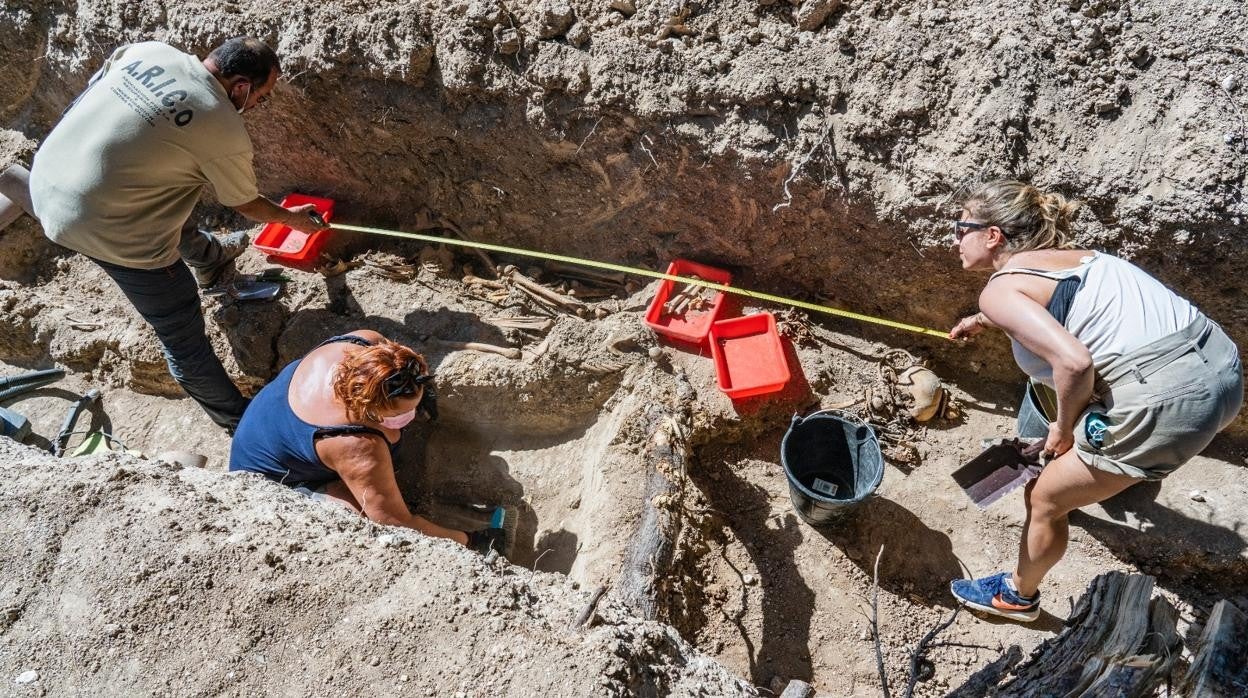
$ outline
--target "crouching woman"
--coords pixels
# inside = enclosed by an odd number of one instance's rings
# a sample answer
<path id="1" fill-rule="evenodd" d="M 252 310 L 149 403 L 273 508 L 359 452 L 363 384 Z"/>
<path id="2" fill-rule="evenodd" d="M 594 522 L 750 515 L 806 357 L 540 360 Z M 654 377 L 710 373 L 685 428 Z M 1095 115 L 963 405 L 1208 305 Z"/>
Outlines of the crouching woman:
<path id="1" fill-rule="evenodd" d="M 447 538 L 476 549 L 487 548 L 501 532 L 495 529 L 468 533 L 439 526 L 409 511 L 397 485 L 393 459 L 402 431 L 421 410 L 436 419 L 436 405 L 431 376 L 423 356 L 368 329 L 332 337 L 286 368 L 256 396 L 246 410 L 233 439 L 229 470 L 255 472 L 316 499 L 343 504 L 378 523 L 412 528 L 430 536 Z"/>
<path id="2" fill-rule="evenodd" d="M 1067 550 L 1069 512 L 1106 499 L 1142 480 L 1160 480 L 1199 453 L 1239 412 L 1243 399 L 1243 376 L 1238 349 L 1220 327 L 1185 299 L 1133 264 L 1108 254 L 1074 248 L 1070 227 L 1077 203 L 1017 181 L 994 181 L 976 188 L 964 201 L 954 231 L 963 269 L 992 273 L 979 298 L 980 313 L 962 319 L 949 334 L 953 339 L 973 336 L 986 328 L 999 328 L 1010 337 L 1017 365 L 1056 400 L 1043 450 L 1054 457 L 1025 491 L 1027 510 L 1016 568 L 981 579 L 953 581 L 952 592 L 966 606 L 1027 622 L 1038 617 L 1041 581 Z"/>

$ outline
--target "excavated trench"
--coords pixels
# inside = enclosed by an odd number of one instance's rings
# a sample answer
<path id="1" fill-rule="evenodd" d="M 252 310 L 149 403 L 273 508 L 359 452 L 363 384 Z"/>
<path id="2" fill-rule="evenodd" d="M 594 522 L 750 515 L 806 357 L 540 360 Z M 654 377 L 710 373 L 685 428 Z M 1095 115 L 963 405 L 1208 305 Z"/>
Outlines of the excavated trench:
<path id="1" fill-rule="evenodd" d="M 778 462 L 779 442 L 791 413 L 859 397 L 878 373 L 876 363 L 890 348 L 812 325 L 815 345 L 792 345 L 786 354 L 796 379 L 774 397 L 734 403 L 718 390 L 710 360 L 695 348 L 658 339 L 640 320 L 654 286 L 598 304 L 613 311 L 601 320 L 558 314 L 545 335 L 498 328 L 489 319 L 538 311 L 514 298 L 501 310 L 459 279 L 479 259 L 404 244 L 383 244 L 384 252 L 355 240 L 336 251 L 360 265 L 334 277 L 298 271 L 278 302 L 232 306 L 205 299 L 210 335 L 239 383 L 255 387 L 327 336 L 369 326 L 425 352 L 438 378 L 441 419 L 409 428 L 396 459 L 400 487 L 413 510 L 446 525 L 474 529 L 487 518 L 475 505 L 510 505 L 520 514 L 512 562 L 524 568 L 565 574 L 586 589 L 605 586 L 647 618 L 671 622 L 686 639 L 758 686 L 795 678 L 826 686 L 870 685 L 876 670 L 858 616 L 879 548 L 886 548 L 880 572 L 889 634 L 899 651 L 948 609 L 947 580 L 961 574 L 960 561 L 979 569 L 1011 556 L 1017 530 L 1001 526 L 1020 508 L 975 515 L 946 474 L 968 451 L 965 434 L 1009 430 L 1008 395 L 993 410 L 971 410 L 961 423 L 935 423 L 922 442 L 923 464 L 890 468 L 879 495 L 834 529 L 813 529 L 796 518 Z M 45 441 L 58 428 L 68 400 L 89 387 L 103 387 L 105 400 L 89 421 L 149 456 L 174 447 L 209 454 L 209 469 L 224 470 L 228 442 L 164 374 L 151 334 L 93 264 L 45 244 L 35 223 L 22 220 L 2 240 L 24 262 L 3 266 L 5 313 L 25 321 L 4 324 L 4 373 L 59 364 L 74 370 L 62 387 L 7 405 L 30 415 Z M 1236 539 L 1207 527 L 1193 544 L 1212 549 L 1186 559 L 1174 549 L 1145 551 L 1109 526 L 1086 525 L 1093 539 L 1077 543 L 1060 589 L 1076 595 L 1088 577 L 1117 556 L 1127 564 L 1157 572 L 1172 593 L 1196 606 L 1239 583 Z M 970 649 L 945 655 L 944 680 L 954 686 L 993 653 Z M 1045 630 L 968 626 L 961 631 L 1025 645 L 1038 641 Z M 446 349 L 445 341 L 473 341 L 518 346 L 521 358 Z M 268 263 L 251 251 L 240 260 L 241 271 L 255 272 Z"/>
<path id="2" fill-rule="evenodd" d="M 6 10 L 0 66 L 0 165 L 26 158 L 113 44 L 157 35 L 196 51 L 241 30 L 261 33 L 286 54 L 286 79 L 265 111 L 248 116 L 263 191 L 334 197 L 339 221 L 458 236 L 656 268 L 682 256 L 731 269 L 738 284 L 940 328 L 973 307 L 979 278 L 961 274 L 934 229 L 950 191 L 985 163 L 1079 191 L 1088 202 L 1080 240 L 1136 256 L 1191 296 L 1243 340 L 1242 231 L 1229 217 L 1242 214 L 1243 152 L 1198 134 L 1220 135 L 1200 87 L 1174 77 L 1168 56 L 1119 76 L 1134 88 L 1118 111 L 1071 117 L 1067 104 L 1102 97 L 1066 94 L 1049 45 L 1065 39 L 1045 22 L 1034 50 L 1014 35 L 1033 36 L 1032 18 L 993 6 L 952 13 L 905 3 L 849 4 L 813 33 L 790 26 L 786 4 L 740 1 L 692 7 L 690 38 L 650 41 L 663 9 L 643 2 L 635 15 L 575 4 L 582 31 L 542 37 L 540 3 L 460 3 L 438 10 L 385 2 L 356 17 L 352 3 L 299 3 L 279 11 L 245 1 L 229 12 L 175 1 L 155 16 L 148 3 L 51 3 Z M 498 329 L 488 318 L 541 312 L 518 297 L 494 304 L 459 280 L 484 264 L 466 253 L 340 232 L 325 254 L 358 265 L 332 276 L 298 271 L 274 305 L 204 305 L 214 346 L 239 384 L 252 391 L 329 334 L 371 327 L 427 353 L 439 377 L 442 419 L 411 428 L 399 454 L 399 482 L 412 509 L 450 526 L 483 522 L 472 504 L 508 504 L 520 512 L 515 564 L 567 575 L 585 587 L 607 586 L 647 617 L 671 622 L 689 640 L 757 685 L 800 677 L 842 694 L 873 685 L 874 661 L 859 614 L 880 546 L 881 613 L 891 674 L 903 673 L 906 651 L 950 606 L 945 584 L 965 567 L 983 574 L 1013 557 L 1022 503 L 975 512 L 947 476 L 983 436 L 1009 433 L 1016 375 L 1004 341 L 988 339 L 974 350 L 831 319 L 814 324 L 815 344 L 789 347 L 794 383 L 775 399 L 734 404 L 719 392 L 706 356 L 656 339 L 639 320 L 653 288 L 632 289 L 597 305 L 610 313 L 597 321 L 557 314 L 545 335 Z M 106 388 L 93 422 L 149 455 L 174 447 L 203 452 L 220 471 L 229 445 L 168 378 L 152 335 L 95 266 L 44 241 L 35 223 L 25 219 L 0 235 L 0 358 L 7 373 L 59 364 L 73 369 L 64 386 L 21 402 L 45 438 L 57 428 L 67 399 L 93 385 Z M 879 494 L 840 528 L 819 532 L 796 519 L 778 463 L 778 443 L 791 413 L 861 398 L 885 352 L 899 346 L 930 358 L 967 408 L 960 422 L 930 425 L 919 446 L 922 465 L 890 468 Z M 1170 595 L 1195 610 L 1244 583 L 1242 448 L 1234 441 L 1149 494 L 1124 499 L 1086 516 L 1050 598 L 1075 597 L 1098 570 L 1119 565 L 1158 574 Z M 939 42 L 978 30 L 987 11 L 999 22 L 985 48 L 1026 78 L 1023 85 L 982 73 L 983 59 Z M 1039 629 L 963 623 L 949 639 L 1031 646 L 1056 625 L 1052 616 Z M 990 650 L 949 648 L 934 657 L 948 688 L 997 655 Z M 440 349 L 436 340 L 518 345 L 521 359 Z M 1170 169 L 1130 150 L 1158 140 L 1158 127 L 1175 136 Z M 1115 39 L 1078 70 L 1094 71 L 1132 49 Z M 1123 141 L 1094 168 L 1079 160 L 1107 149 L 1099 134 L 1106 120 Z M 242 228 L 242 223 L 208 204 L 199 214 L 206 228 Z M 500 26 L 521 26 L 519 52 L 503 53 Z M 1220 487 L 1223 499 L 1206 509 L 1185 494 Z M 1100 3 L 1097 18 L 1123 14 L 1126 3 Z M 263 257 L 249 251 L 240 270 L 264 269 Z M 1186 19 L 1168 16 L 1178 44 Z M 1210 167 L 1201 153 L 1225 155 Z"/>

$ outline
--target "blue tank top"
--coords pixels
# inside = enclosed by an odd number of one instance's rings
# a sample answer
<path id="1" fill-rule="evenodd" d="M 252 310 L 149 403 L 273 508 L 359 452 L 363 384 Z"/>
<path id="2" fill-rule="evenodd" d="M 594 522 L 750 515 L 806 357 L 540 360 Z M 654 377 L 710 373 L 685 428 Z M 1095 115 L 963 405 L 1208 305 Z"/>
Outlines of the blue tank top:
<path id="1" fill-rule="evenodd" d="M 315 444 L 320 439 L 343 435 L 375 434 L 385 441 L 393 454 L 397 444 L 390 444 L 381 431 L 364 425 L 350 424 L 327 426 L 313 425 L 299 418 L 290 407 L 288 396 L 291 381 L 302 359 L 285 366 L 278 376 L 257 394 L 244 413 L 232 442 L 229 470 L 255 472 L 275 481 L 292 487 L 301 485 L 315 489 L 340 477 L 337 473 L 323 464 L 316 452 Z M 372 345 L 367 340 L 350 334 L 330 338 L 317 346 L 344 341 L 363 346 Z"/>

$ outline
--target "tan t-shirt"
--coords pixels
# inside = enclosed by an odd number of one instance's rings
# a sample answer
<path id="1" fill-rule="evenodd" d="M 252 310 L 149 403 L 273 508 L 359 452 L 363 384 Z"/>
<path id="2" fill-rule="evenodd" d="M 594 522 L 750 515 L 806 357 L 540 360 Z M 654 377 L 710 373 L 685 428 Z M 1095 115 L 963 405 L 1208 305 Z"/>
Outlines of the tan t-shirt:
<path id="1" fill-rule="evenodd" d="M 155 269 L 177 261 L 180 230 L 200 197 L 203 184 L 211 185 L 220 203 L 232 207 L 258 198 L 251 143 L 240 117 L 224 89 L 196 57 L 157 41 L 119 47 L 37 150 L 30 177 L 33 206 L 49 240 L 94 258 L 130 268 Z"/>

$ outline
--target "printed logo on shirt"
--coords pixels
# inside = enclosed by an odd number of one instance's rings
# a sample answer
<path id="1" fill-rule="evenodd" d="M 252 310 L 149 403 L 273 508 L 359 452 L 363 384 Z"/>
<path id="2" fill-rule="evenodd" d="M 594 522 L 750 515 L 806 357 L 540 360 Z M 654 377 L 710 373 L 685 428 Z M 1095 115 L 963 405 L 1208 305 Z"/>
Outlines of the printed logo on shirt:
<path id="1" fill-rule="evenodd" d="M 157 120 L 162 118 L 180 128 L 189 124 L 194 116 L 194 110 L 180 106 L 189 96 L 185 90 L 177 88 L 177 80 L 173 78 L 158 80 L 166 71 L 164 67 L 157 65 L 144 65 L 141 59 L 123 67 L 120 71 L 121 84 L 112 87 L 113 94 L 130 107 L 150 125 L 155 125 Z"/>

